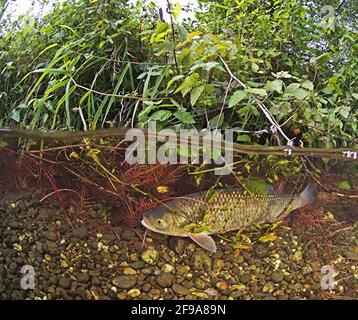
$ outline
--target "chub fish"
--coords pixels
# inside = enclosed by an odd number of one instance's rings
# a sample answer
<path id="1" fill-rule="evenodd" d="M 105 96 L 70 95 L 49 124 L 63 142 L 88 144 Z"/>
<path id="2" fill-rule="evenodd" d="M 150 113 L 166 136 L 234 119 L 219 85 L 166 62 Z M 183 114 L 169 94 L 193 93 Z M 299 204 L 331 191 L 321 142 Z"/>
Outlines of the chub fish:
<path id="1" fill-rule="evenodd" d="M 152 231 L 163 234 L 182 237 L 189 237 L 199 245 L 211 252 L 216 252 L 216 245 L 210 234 L 223 233 L 256 224 L 271 223 L 281 220 L 286 217 L 289 212 L 304 206 L 313 201 L 313 187 L 309 184 L 304 191 L 298 194 L 271 194 L 265 195 L 247 194 L 243 194 L 241 189 L 233 189 L 215 190 L 210 196 L 210 192 L 200 192 L 176 198 L 166 203 L 160 205 L 144 213 L 142 221 L 142 225 Z"/>

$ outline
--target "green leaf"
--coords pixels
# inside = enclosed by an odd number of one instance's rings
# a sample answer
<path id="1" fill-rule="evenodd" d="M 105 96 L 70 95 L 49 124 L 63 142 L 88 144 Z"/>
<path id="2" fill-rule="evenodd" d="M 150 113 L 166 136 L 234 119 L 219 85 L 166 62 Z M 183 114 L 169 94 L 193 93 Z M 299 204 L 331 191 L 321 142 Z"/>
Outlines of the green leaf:
<path id="1" fill-rule="evenodd" d="M 183 109 L 182 105 L 172 98 L 170 98 L 170 100 L 174 106 L 176 106 L 179 110 Z"/>
<path id="2" fill-rule="evenodd" d="M 241 118 L 242 117 L 243 117 L 247 115 L 252 109 L 253 108 L 249 105 L 245 105 L 245 106 L 241 108 L 238 110 L 237 111 Z"/>
<path id="3" fill-rule="evenodd" d="M 180 41 L 185 41 L 186 38 L 188 34 L 188 31 L 183 25 L 177 24 L 177 29 Z"/>
<path id="4" fill-rule="evenodd" d="M 213 159 L 215 161 L 221 157 L 222 156 L 222 152 L 221 148 L 217 147 L 212 147 L 211 152 L 211 159 Z"/>
<path id="5" fill-rule="evenodd" d="M 259 177 L 250 176 L 247 180 L 247 188 L 252 192 L 256 194 L 260 194 L 265 195 L 268 193 L 268 187 L 266 183 L 263 179 L 257 178 Z"/>
<path id="6" fill-rule="evenodd" d="M 203 92 L 205 88 L 205 85 L 201 85 L 196 87 L 192 90 L 190 100 L 191 98 L 191 105 L 194 106 L 199 98 Z"/>
<path id="7" fill-rule="evenodd" d="M 246 98 L 247 94 L 244 90 L 238 90 L 233 93 L 234 94 L 230 97 L 229 104 L 229 108 L 231 108 L 238 104 L 241 101 L 245 98 Z"/>
<path id="8" fill-rule="evenodd" d="M 191 124 L 195 123 L 195 121 L 191 113 L 185 110 L 179 110 L 174 113 L 174 116 L 183 123 L 187 124 Z"/>
<path id="9" fill-rule="evenodd" d="M 307 90 L 300 88 L 297 89 L 292 93 L 294 97 L 300 100 L 301 100 L 305 99 L 308 95 L 309 94 Z"/>
<path id="10" fill-rule="evenodd" d="M 264 235 L 259 238 L 259 241 L 263 243 L 271 242 L 277 239 L 277 235 L 273 232 L 271 233 L 269 233 Z"/>
<path id="11" fill-rule="evenodd" d="M 21 116 L 20 118 L 21 112 L 22 109 L 26 109 L 27 107 L 28 106 L 24 103 L 21 104 L 14 109 L 12 111 L 10 114 L 10 118 L 14 120 L 16 122 L 20 122 Z"/>
<path id="12" fill-rule="evenodd" d="M 106 120 L 108 115 L 111 108 L 115 103 L 115 101 L 118 99 L 114 96 L 117 95 L 121 87 L 123 81 L 130 67 L 130 63 L 127 63 L 121 72 L 118 78 L 118 80 L 112 94 L 113 94 L 107 106 L 104 116 L 103 115 L 102 126 L 103 126 Z"/>
<path id="13" fill-rule="evenodd" d="M 222 126 L 224 119 L 224 115 L 222 114 L 220 115 L 218 115 L 212 118 L 209 122 L 210 129 L 211 128 L 220 128 Z"/>
<path id="14" fill-rule="evenodd" d="M 184 158 L 189 158 L 191 154 L 191 150 L 188 146 L 182 145 L 178 145 L 177 152 L 178 155 L 181 156 L 186 157 Z"/>
<path id="15" fill-rule="evenodd" d="M 71 120 L 70 103 L 70 95 L 72 94 L 76 87 L 76 85 L 73 85 L 71 88 L 71 82 L 68 82 L 66 86 L 65 97 L 65 101 L 66 119 L 66 125 L 69 130 L 71 130 Z"/>
<path id="16" fill-rule="evenodd" d="M 169 110 L 158 110 L 151 115 L 150 119 L 156 121 L 165 121 L 169 119 L 172 115 L 172 112 Z"/>
<path id="17" fill-rule="evenodd" d="M 323 54 L 315 58 L 315 61 L 323 65 L 326 64 L 330 61 L 331 57 L 329 53 L 323 53 Z"/>
<path id="18" fill-rule="evenodd" d="M 292 83 L 286 87 L 285 92 L 287 94 L 293 94 L 293 92 L 299 88 L 300 88 L 301 84 L 299 83 Z"/>
<path id="19" fill-rule="evenodd" d="M 173 12 L 173 16 L 175 20 L 178 20 L 179 15 L 182 7 L 180 3 L 178 1 L 175 5 L 172 14 Z"/>
<path id="20" fill-rule="evenodd" d="M 162 42 L 165 35 L 169 33 L 170 32 L 169 25 L 168 23 L 160 21 L 157 22 L 157 27 L 155 32 L 151 37 L 150 41 L 151 43 Z"/>
<path id="21" fill-rule="evenodd" d="M 338 188 L 344 190 L 349 190 L 351 189 L 351 185 L 350 184 L 347 180 L 342 180 L 344 181 L 340 181 L 338 185 Z"/>
<path id="22" fill-rule="evenodd" d="M 192 59 L 193 61 L 191 54 L 191 50 L 187 48 L 186 48 L 184 49 L 183 49 L 181 53 L 180 53 L 178 58 L 180 63 L 188 67 L 192 64 Z"/>
<path id="23" fill-rule="evenodd" d="M 66 70 L 59 69 L 53 68 L 48 69 L 48 70 L 43 68 L 39 68 L 41 69 L 37 69 L 30 72 L 35 73 L 42 73 L 46 71 L 50 74 L 65 74 L 67 73 Z"/>
<path id="24" fill-rule="evenodd" d="M 100 42 L 98 46 L 100 50 L 106 43 L 106 40 L 104 40 Z"/>
<path id="25" fill-rule="evenodd" d="M 339 113 L 343 116 L 341 117 L 348 118 L 349 114 L 350 114 L 351 108 L 348 106 L 342 106 L 339 111 Z"/>
<path id="26" fill-rule="evenodd" d="M 174 82 L 183 78 L 184 78 L 184 75 L 178 75 L 174 76 L 171 80 L 168 81 L 167 85 L 166 90 L 168 90 Z"/>
<path id="27" fill-rule="evenodd" d="M 245 91 L 256 95 L 258 95 L 263 97 L 267 96 L 267 91 L 265 89 L 253 88 L 248 88 L 244 90 L 247 90 Z"/>
<path id="28" fill-rule="evenodd" d="M 301 88 L 302 87 L 310 91 L 313 91 L 314 90 L 314 86 L 312 82 L 308 80 L 306 80 L 301 84 Z"/>
<path id="29" fill-rule="evenodd" d="M 4 140 L 0 139 L 0 149 L 3 148 L 7 147 L 8 145 L 8 143 Z"/>
<path id="30" fill-rule="evenodd" d="M 193 74 L 185 78 L 184 82 L 176 89 L 175 93 L 177 93 L 186 90 L 184 89 L 189 89 L 197 85 L 198 84 L 198 80 L 200 77 L 201 76 L 197 73 L 193 73 Z M 184 96 L 186 95 L 184 94 L 183 94 Z"/>
<path id="31" fill-rule="evenodd" d="M 336 84 L 338 79 L 338 77 L 337 76 L 333 76 L 329 78 L 328 81 L 329 83 Z"/>
<path id="32" fill-rule="evenodd" d="M 242 142 L 250 142 L 251 140 L 250 136 L 246 134 L 241 134 L 237 137 L 237 141 Z"/>
<path id="33" fill-rule="evenodd" d="M 209 61 L 211 62 L 204 63 L 200 63 L 193 65 L 190 69 L 191 72 L 196 70 L 197 69 L 201 68 L 207 71 L 209 71 L 214 68 L 218 69 L 222 71 L 225 71 L 223 67 L 217 62 L 213 61 Z"/>
<path id="34" fill-rule="evenodd" d="M 309 93 L 308 91 L 302 88 L 300 83 L 293 83 L 286 87 L 285 94 L 293 96 L 298 99 L 301 100 L 305 99 Z"/>
<path id="35" fill-rule="evenodd" d="M 271 91 L 276 91 L 278 93 L 282 93 L 283 83 L 283 81 L 281 80 L 275 80 L 273 81 L 269 81 L 267 82 L 265 88 Z"/>
<path id="36" fill-rule="evenodd" d="M 286 71 L 281 71 L 277 73 L 272 73 L 273 76 L 277 78 L 290 78 L 292 77 L 290 73 Z"/>
<path id="37" fill-rule="evenodd" d="M 169 24 L 167 22 L 163 22 L 159 21 L 157 23 L 157 27 L 155 33 L 158 35 L 168 30 L 169 28 Z"/>
<path id="38" fill-rule="evenodd" d="M 251 68 L 253 72 L 258 72 L 259 71 L 259 67 L 256 63 L 252 62 Z"/>

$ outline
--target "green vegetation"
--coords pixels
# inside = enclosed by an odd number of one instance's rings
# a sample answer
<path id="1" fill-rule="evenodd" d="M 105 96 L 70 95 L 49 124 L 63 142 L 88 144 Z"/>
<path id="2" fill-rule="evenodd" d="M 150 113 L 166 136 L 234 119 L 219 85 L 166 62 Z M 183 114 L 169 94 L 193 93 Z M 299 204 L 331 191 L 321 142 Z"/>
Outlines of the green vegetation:
<path id="1" fill-rule="evenodd" d="M 196 20 L 179 22 L 178 18 L 184 9 L 174 2 L 169 21 L 160 21 L 155 4 L 139 2 L 133 6 L 125 0 L 68 0 L 60 4 L 53 4 L 52 11 L 42 18 L 22 17 L 13 23 L 2 11 L 0 50 L 0 126 L 20 125 L 30 129 L 87 130 L 111 127 L 144 126 L 150 120 L 156 121 L 159 127 L 177 126 L 186 127 L 236 128 L 247 132 L 238 136 L 238 142 L 275 145 L 284 135 L 259 134 L 251 133 L 265 129 L 269 131 L 272 124 L 268 118 L 280 124 L 283 133 L 289 138 L 298 137 L 306 146 L 331 147 L 356 147 L 358 137 L 357 42 L 357 2 L 347 1 L 341 5 L 339 1 L 267 0 L 223 1 L 205 0 L 198 1 L 204 11 L 196 12 Z M 332 5 L 336 10 L 334 18 L 321 19 L 327 12 L 321 11 L 324 5 Z"/>

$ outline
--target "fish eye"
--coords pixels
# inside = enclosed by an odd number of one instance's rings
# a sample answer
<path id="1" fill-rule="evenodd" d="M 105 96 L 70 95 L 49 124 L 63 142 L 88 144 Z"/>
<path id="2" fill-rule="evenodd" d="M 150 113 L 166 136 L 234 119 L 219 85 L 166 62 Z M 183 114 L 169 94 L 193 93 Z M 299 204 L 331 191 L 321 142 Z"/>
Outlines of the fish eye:
<path id="1" fill-rule="evenodd" d="M 158 226 L 163 226 L 164 224 L 164 220 L 162 219 L 158 219 L 157 218 L 156 223 Z"/>

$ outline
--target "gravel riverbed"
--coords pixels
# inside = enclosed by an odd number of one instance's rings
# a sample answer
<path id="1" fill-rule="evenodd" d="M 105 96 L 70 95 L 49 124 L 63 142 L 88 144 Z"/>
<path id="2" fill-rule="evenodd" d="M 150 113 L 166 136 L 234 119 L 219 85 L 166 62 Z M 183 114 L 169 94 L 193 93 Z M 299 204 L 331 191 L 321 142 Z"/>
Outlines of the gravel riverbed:
<path id="1" fill-rule="evenodd" d="M 208 299 L 358 299 L 358 229 L 357 222 L 322 244 L 311 241 L 315 229 L 307 227 L 295 228 L 291 219 L 287 219 L 284 224 L 275 230 L 277 239 L 264 243 L 258 242 L 247 248 L 235 248 L 228 242 L 215 236 L 219 252 L 210 254 L 188 240 L 148 232 L 143 243 L 144 229 L 133 230 L 114 226 L 111 232 L 97 232 L 79 220 L 71 227 L 60 210 L 44 208 L 30 191 L 5 195 L 0 201 L 0 299 Z M 321 285 L 322 276 L 321 269 L 326 264 L 333 268 L 334 289 L 324 289 Z M 28 274 L 26 270 L 34 270 L 34 287 L 23 289 L 24 284 L 30 285 L 24 279 Z M 106 217 L 105 208 L 89 209 L 89 216 Z M 235 233 L 224 235 L 230 239 Z"/>

